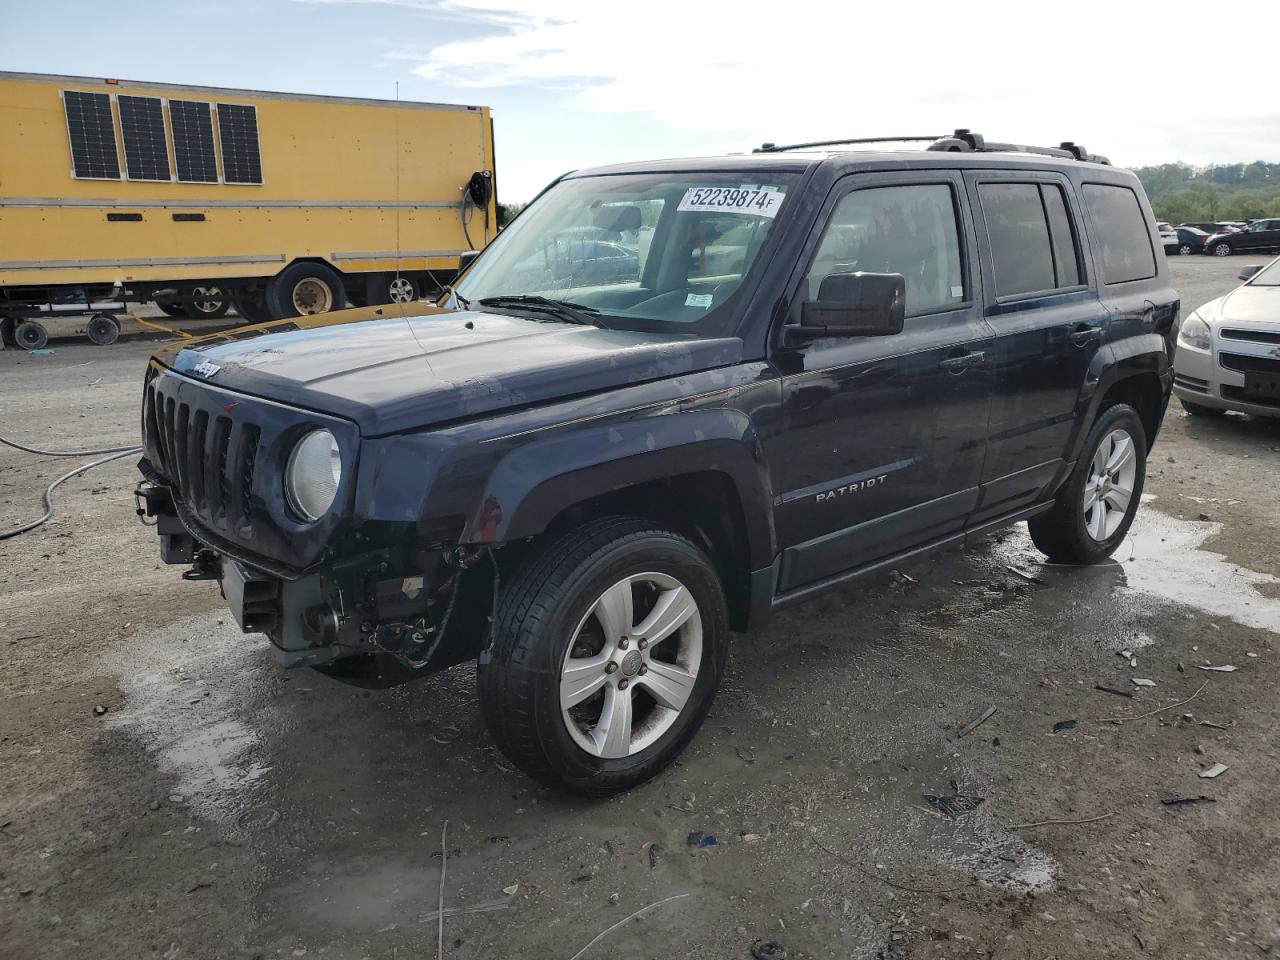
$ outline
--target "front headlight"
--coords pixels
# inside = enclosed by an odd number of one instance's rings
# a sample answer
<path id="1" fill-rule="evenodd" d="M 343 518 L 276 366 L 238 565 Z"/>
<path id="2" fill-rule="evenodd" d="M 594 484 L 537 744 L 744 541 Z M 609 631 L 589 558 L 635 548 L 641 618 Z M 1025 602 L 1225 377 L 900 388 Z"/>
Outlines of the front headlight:
<path id="1" fill-rule="evenodd" d="M 1211 346 L 1211 335 L 1210 326 L 1194 312 L 1183 322 L 1178 337 L 1180 342 L 1192 348 L 1207 351 Z"/>
<path id="2" fill-rule="evenodd" d="M 290 508 L 306 521 L 313 522 L 325 515 L 333 505 L 341 478 L 342 470 L 339 447 L 336 439 L 327 429 L 317 429 L 307 434 L 297 443 L 289 457 L 284 482 L 286 498 Z"/>

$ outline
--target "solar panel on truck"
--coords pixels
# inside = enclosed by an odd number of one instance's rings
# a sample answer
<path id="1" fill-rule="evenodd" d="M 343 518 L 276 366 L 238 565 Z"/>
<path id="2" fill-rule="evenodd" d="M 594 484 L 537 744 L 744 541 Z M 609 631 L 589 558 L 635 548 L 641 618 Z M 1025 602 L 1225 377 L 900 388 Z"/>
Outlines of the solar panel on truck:
<path id="1" fill-rule="evenodd" d="M 169 106 L 177 179 L 181 182 L 204 183 L 216 183 L 218 179 L 211 110 L 208 102 L 170 99 Z"/>
<path id="2" fill-rule="evenodd" d="M 256 108 L 250 105 L 219 103 L 216 106 L 224 175 L 224 180 L 228 183 L 262 184 L 262 174 Z"/>
<path id="3" fill-rule="evenodd" d="M 120 171 L 110 95 L 77 91 L 64 91 L 62 95 L 65 109 L 75 178 L 85 179 L 120 179 Z"/>
<path id="4" fill-rule="evenodd" d="M 165 131 L 162 100 L 157 97 L 119 95 L 118 101 L 127 175 L 130 180 L 160 180 L 167 181 L 171 179 L 168 149 Z"/>

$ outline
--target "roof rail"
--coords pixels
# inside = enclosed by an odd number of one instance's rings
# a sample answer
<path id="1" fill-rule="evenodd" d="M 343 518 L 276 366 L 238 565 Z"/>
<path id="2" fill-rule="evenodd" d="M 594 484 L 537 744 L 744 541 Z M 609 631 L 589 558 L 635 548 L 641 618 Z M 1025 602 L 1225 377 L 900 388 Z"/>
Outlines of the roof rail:
<path id="1" fill-rule="evenodd" d="M 927 136 L 898 136 L 828 140 L 782 145 L 769 142 L 753 149 L 753 153 L 783 152 L 818 147 L 876 143 L 919 141 L 936 141 L 942 139 L 938 134 Z"/>
<path id="2" fill-rule="evenodd" d="M 1105 157 L 1089 153 L 1082 147 L 1070 141 L 1064 141 L 1057 147 L 1040 147 L 1020 144 L 987 142 L 983 136 L 961 127 L 951 135 L 917 136 L 896 136 L 827 140 L 781 145 L 769 142 L 753 149 L 752 153 L 772 153 L 823 147 L 899 142 L 932 141 L 926 149 L 932 151 L 961 152 L 1014 152 L 1063 158 L 1109 165 L 1110 161 Z"/>
<path id="3" fill-rule="evenodd" d="M 1063 141 L 1057 148 L 1008 143 L 987 142 L 981 134 L 974 133 L 967 129 L 959 128 L 951 136 L 940 138 L 925 149 L 933 151 L 960 152 L 1013 152 L 1056 157 L 1109 165 L 1110 161 L 1105 157 L 1089 153 L 1081 146 L 1071 141 Z"/>

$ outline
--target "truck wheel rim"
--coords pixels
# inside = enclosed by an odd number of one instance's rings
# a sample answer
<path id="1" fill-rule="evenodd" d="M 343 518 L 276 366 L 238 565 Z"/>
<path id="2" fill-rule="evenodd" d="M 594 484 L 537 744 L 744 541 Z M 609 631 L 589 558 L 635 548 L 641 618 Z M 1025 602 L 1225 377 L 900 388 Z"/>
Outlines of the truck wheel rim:
<path id="1" fill-rule="evenodd" d="M 293 288 L 292 297 L 293 306 L 299 315 L 310 315 L 328 312 L 333 306 L 333 294 L 328 285 L 319 279 L 307 278 L 298 282 Z"/>
<path id="2" fill-rule="evenodd" d="M 217 311 L 222 303 L 222 291 L 217 287 L 198 286 L 193 288 L 191 294 L 193 298 L 192 303 L 196 310 L 203 313 L 211 313 Z"/>
<path id="3" fill-rule="evenodd" d="M 606 589 L 592 604 L 578 624 L 564 657 L 561 669 L 559 693 L 561 711 L 566 728 L 579 747 L 594 757 L 618 760 L 638 753 L 659 740 L 675 723 L 691 699 L 703 656 L 702 625 L 698 606 L 691 592 L 675 578 L 663 573 L 649 572 L 628 576 Z"/>
<path id="4" fill-rule="evenodd" d="M 1136 442 L 1126 429 L 1118 428 L 1107 434 L 1099 444 L 1089 465 L 1089 473 L 1083 492 L 1083 512 L 1086 531 L 1094 541 L 1105 541 L 1115 534 L 1123 522 L 1132 499 L 1137 470 Z"/>
<path id="5" fill-rule="evenodd" d="M 415 293 L 412 282 L 406 278 L 401 277 L 392 281 L 389 287 L 389 295 L 391 302 L 398 303 L 405 303 L 410 302 L 415 299 L 414 294 Z"/>

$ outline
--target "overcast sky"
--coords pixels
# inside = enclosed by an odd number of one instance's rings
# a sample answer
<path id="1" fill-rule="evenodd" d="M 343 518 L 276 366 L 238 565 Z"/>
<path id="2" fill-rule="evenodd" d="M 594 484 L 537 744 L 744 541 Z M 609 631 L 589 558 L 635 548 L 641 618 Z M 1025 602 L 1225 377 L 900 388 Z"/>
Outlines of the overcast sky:
<path id="1" fill-rule="evenodd" d="M 848 0 L 761 5 L 683 0 L 252 0 L 93 0 L 0 0 L 0 69 L 390 98 L 400 80 L 402 98 L 484 104 L 494 109 L 500 194 L 505 201 L 525 200 L 564 170 L 616 161 L 747 150 L 758 143 L 859 136 L 931 134 L 966 125 L 992 139 L 1048 144 L 1071 138 L 1127 167 L 1181 159 L 1194 164 L 1280 159 L 1280 82 L 1273 40 L 1280 25 L 1280 2 L 1239 0 L 1232 3 L 1036 2 L 890 0 L 869 4 Z"/>

